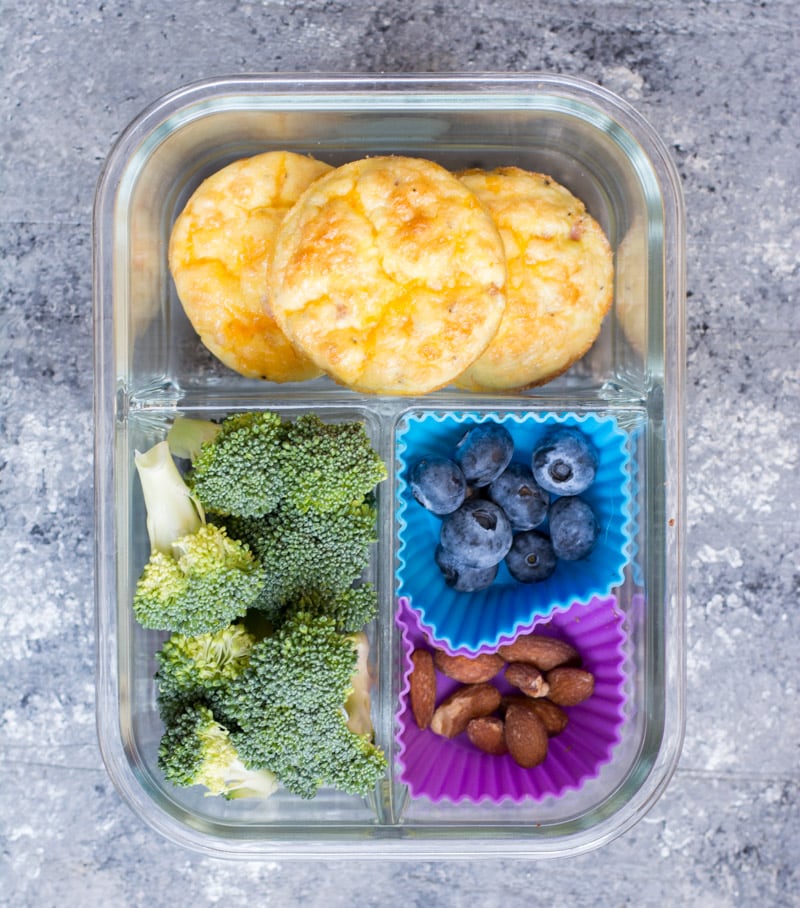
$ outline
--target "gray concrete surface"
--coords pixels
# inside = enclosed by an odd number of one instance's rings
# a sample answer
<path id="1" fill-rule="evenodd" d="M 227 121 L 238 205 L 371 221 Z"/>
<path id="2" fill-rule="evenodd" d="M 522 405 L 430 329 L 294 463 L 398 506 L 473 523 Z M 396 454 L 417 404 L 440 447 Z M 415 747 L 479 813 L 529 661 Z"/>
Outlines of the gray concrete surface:
<path id="1" fill-rule="evenodd" d="M 30 0 L 27 4 L 3 3 L 0 18 L 0 652 L 0 906 L 24 906 L 443 905 L 750 906 L 800 906 L 800 613 L 800 460 L 800 316 L 797 311 L 800 187 L 800 34 L 791 0 L 592 2 L 329 2 L 75 2 Z M 118 797 L 102 765 L 94 728 L 91 268 L 92 199 L 102 162 L 120 131 L 153 99 L 189 81 L 221 74 L 278 71 L 370 71 L 544 70 L 580 75 L 609 87 L 633 103 L 662 135 L 680 171 L 688 209 L 688 717 L 684 751 L 669 789 L 638 826 L 600 851 L 553 863 L 286 862 L 230 863 L 185 852 L 152 832 Z"/>

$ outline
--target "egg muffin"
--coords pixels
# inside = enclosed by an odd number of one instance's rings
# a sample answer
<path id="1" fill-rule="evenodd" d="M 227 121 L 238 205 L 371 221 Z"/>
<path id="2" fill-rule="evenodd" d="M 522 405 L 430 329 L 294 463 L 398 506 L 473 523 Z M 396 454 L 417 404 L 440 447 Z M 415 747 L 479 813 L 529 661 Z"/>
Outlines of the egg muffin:
<path id="1" fill-rule="evenodd" d="M 486 349 L 498 329 L 505 306 L 504 288 L 506 273 L 502 239 L 491 217 L 466 185 L 442 166 L 424 159 L 399 156 L 381 156 L 348 162 L 323 176 L 307 189 L 283 222 L 275 246 L 270 303 L 274 317 L 289 339 L 337 382 L 365 393 L 403 395 L 424 393 L 447 385 Z"/>
<path id="2" fill-rule="evenodd" d="M 613 298 L 613 256 L 606 234 L 577 197 L 550 177 L 511 166 L 490 171 L 470 170 L 458 174 L 462 182 L 473 192 L 491 214 L 502 236 L 507 264 L 506 308 L 499 330 L 484 353 L 454 382 L 464 390 L 489 392 L 523 389 L 546 383 L 567 370 L 589 350 L 598 335 Z"/>
<path id="3" fill-rule="evenodd" d="M 270 265 L 277 232 L 285 215 L 309 184 L 333 168 L 310 157 L 277 150 L 238 160 L 211 175 L 197 188 L 176 220 L 171 233 L 168 258 L 177 293 L 189 321 L 209 351 L 231 369 L 244 376 L 280 382 L 302 381 L 318 376 L 322 371 L 290 343 L 271 315 L 267 304 Z"/>

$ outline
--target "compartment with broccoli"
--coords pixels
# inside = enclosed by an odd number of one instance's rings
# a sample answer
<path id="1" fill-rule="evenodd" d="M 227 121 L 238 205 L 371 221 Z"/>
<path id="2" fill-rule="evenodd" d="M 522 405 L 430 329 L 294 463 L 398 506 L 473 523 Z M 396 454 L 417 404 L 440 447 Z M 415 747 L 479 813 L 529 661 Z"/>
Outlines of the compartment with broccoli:
<path id="1" fill-rule="evenodd" d="M 157 761 L 167 780 L 178 786 L 203 785 L 209 794 L 231 798 L 267 796 L 280 786 L 302 798 L 312 798 L 322 786 L 366 797 L 386 772 L 386 756 L 376 744 L 370 716 L 369 642 L 364 630 L 377 614 L 377 591 L 364 577 L 377 535 L 376 487 L 388 475 L 361 422 L 327 423 L 312 413 L 291 419 L 267 411 L 232 414 L 220 422 L 178 417 L 166 438 L 135 458 L 145 503 L 151 554 L 138 581 L 132 604 L 136 619 L 145 627 L 170 633 L 157 654 L 157 698 L 164 729 Z"/>

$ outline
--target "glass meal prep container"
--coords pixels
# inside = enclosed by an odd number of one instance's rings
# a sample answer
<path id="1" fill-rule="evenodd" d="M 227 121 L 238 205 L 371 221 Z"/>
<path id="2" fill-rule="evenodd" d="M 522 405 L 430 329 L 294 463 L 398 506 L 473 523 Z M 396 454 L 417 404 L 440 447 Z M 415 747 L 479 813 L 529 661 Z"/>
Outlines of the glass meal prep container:
<path id="1" fill-rule="evenodd" d="M 544 74 L 346 76 L 297 74 L 233 77 L 196 84 L 169 94 L 142 113 L 116 141 L 101 175 L 95 205 L 97 723 L 103 758 L 119 792 L 141 818 L 173 842 L 219 857 L 547 857 L 579 853 L 606 843 L 635 824 L 661 795 L 679 758 L 684 723 L 683 436 L 684 330 L 684 214 L 678 175 L 660 138 L 626 102 L 598 86 L 573 78 Z M 206 352 L 181 309 L 169 272 L 166 253 L 171 224 L 202 179 L 233 160 L 269 150 L 293 150 L 335 165 L 375 154 L 427 157 L 451 169 L 513 165 L 550 175 L 573 192 L 605 230 L 615 255 L 614 304 L 592 349 L 564 375 L 534 390 L 510 394 L 473 394 L 450 388 L 414 398 L 358 395 L 324 378 L 288 385 L 242 378 Z M 312 411 L 329 420 L 361 420 L 390 471 L 378 490 L 378 536 L 368 573 L 379 589 L 379 615 L 370 630 L 375 736 L 388 757 L 389 771 L 372 796 L 363 799 L 324 789 L 308 801 L 281 791 L 266 800 L 207 798 L 199 787 L 179 789 L 164 781 L 156 762 L 162 726 L 156 704 L 155 653 L 166 634 L 140 628 L 132 615 L 131 596 L 150 550 L 133 455 L 162 439 L 176 414 L 214 418 L 238 411 L 265 409 L 291 416 Z M 400 777 L 397 710 L 404 682 L 403 636 L 395 620 L 403 588 L 398 582 L 398 439 L 411 419 L 461 413 L 517 418 L 564 414 L 613 419 L 630 438 L 630 536 L 626 566 L 612 592 L 625 629 L 624 721 L 610 760 L 578 789 L 539 799 L 472 803 L 415 797 Z"/>

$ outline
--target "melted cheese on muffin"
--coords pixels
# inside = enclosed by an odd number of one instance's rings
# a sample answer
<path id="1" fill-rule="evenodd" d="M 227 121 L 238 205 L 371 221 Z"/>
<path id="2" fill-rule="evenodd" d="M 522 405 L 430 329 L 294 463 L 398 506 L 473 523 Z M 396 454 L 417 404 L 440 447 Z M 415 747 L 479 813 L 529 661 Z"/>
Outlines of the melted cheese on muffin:
<path id="1" fill-rule="evenodd" d="M 459 387 L 473 391 L 499 391 L 521 389 L 545 383 L 564 372 L 587 352 L 597 338 L 613 297 L 613 256 L 605 233 L 586 210 L 583 203 L 550 177 L 508 166 L 493 171 L 470 170 L 459 175 L 462 181 L 481 201 L 493 217 L 503 239 L 508 271 L 506 290 L 507 305 L 499 330 L 485 352 L 455 381 Z"/>
<path id="2" fill-rule="evenodd" d="M 385 155 L 344 164 L 313 183 L 284 220 L 275 247 L 271 304 L 273 316 L 289 338 L 337 382 L 364 392 L 407 395 L 422 393 L 447 385 L 484 351 L 497 331 L 505 306 L 505 261 L 502 241 L 494 223 L 472 192 L 456 176 L 429 160 Z"/>
<path id="3" fill-rule="evenodd" d="M 319 375 L 322 371 L 292 345 L 271 316 L 267 304 L 270 265 L 276 236 L 284 217 L 302 193 L 315 180 L 331 169 L 329 165 L 302 155 L 282 151 L 265 153 L 231 163 L 205 180 L 193 194 L 173 225 L 169 247 L 169 263 L 179 298 L 187 317 L 205 346 L 228 367 L 245 376 L 284 382 L 305 380 Z"/>

